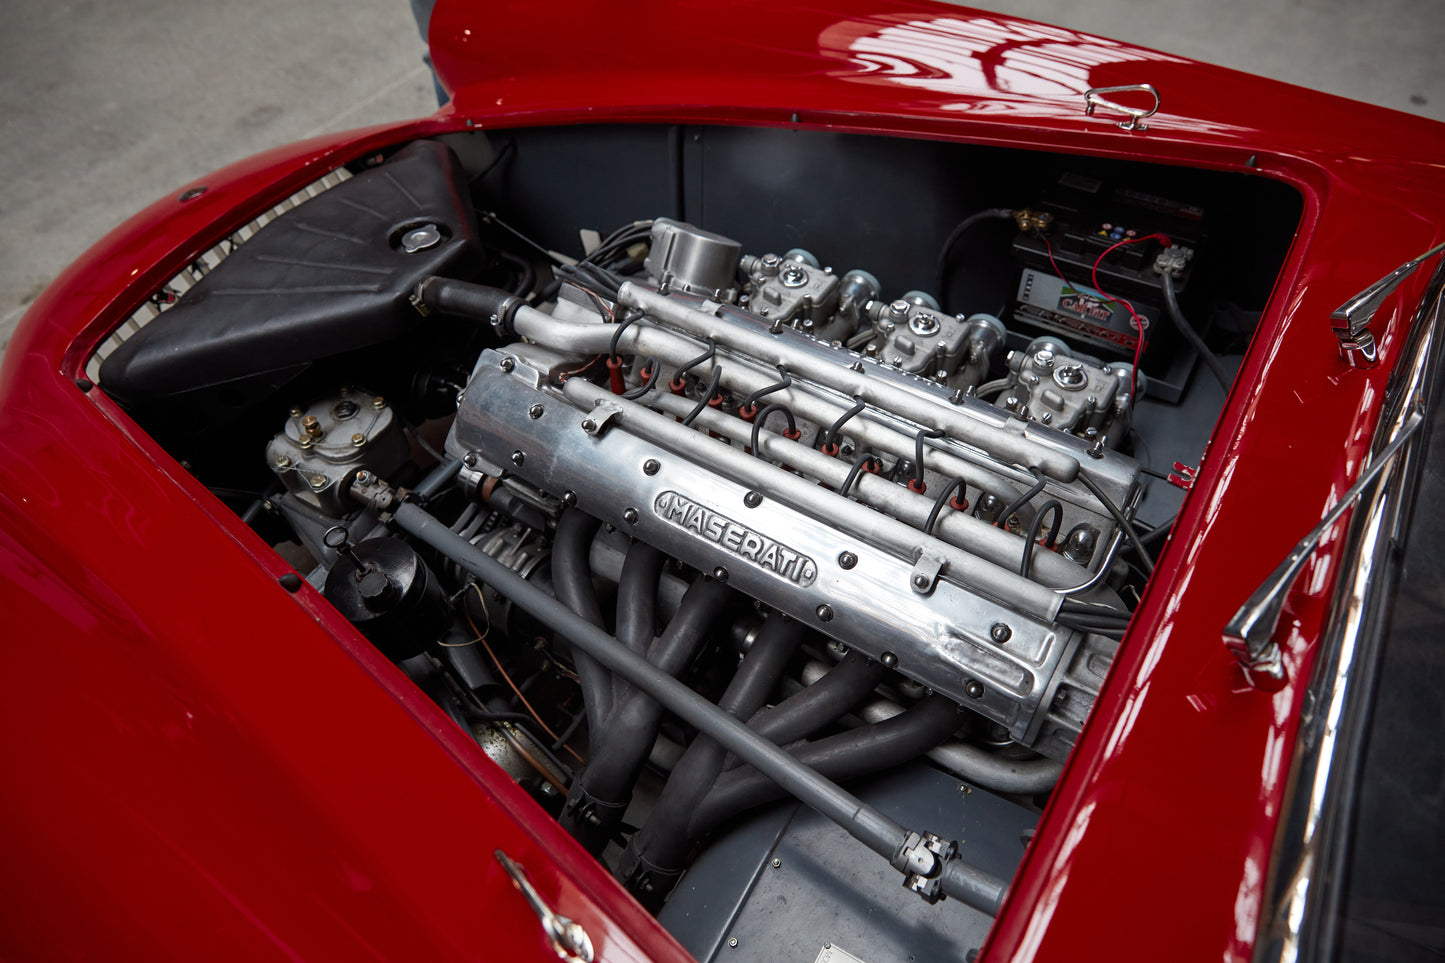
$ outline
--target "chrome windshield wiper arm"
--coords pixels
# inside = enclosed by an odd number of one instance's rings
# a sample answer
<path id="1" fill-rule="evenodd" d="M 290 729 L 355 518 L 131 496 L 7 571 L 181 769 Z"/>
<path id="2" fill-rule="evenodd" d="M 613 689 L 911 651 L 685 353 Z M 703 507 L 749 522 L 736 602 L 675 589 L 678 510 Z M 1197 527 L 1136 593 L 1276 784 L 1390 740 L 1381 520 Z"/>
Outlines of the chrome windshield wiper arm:
<path id="1" fill-rule="evenodd" d="M 1369 326 L 1374 316 L 1387 297 L 1425 262 L 1445 249 L 1445 243 L 1441 243 L 1406 263 L 1369 286 L 1344 303 L 1331 314 L 1332 327 L 1339 341 L 1343 356 L 1353 367 L 1364 368 L 1373 367 L 1378 361 L 1378 347 Z"/>
<path id="2" fill-rule="evenodd" d="M 1223 630 L 1225 645 L 1244 668 L 1251 684 L 1256 688 L 1267 691 L 1277 691 L 1287 680 L 1278 643 L 1273 638 L 1289 589 L 1326 533 L 1342 515 L 1386 469 L 1424 421 L 1423 409 L 1417 401 L 1414 409 L 1400 426 L 1398 432 L 1317 525 L 1297 543 L 1294 548 L 1237 612 Z"/>

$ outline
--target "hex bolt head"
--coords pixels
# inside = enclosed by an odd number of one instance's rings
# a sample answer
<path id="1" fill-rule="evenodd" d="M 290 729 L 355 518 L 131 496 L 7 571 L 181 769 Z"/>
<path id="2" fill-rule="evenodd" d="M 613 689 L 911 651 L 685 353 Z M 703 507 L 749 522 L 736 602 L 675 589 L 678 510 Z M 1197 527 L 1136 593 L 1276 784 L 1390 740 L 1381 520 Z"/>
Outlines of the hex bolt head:
<path id="1" fill-rule="evenodd" d="M 543 415 L 545 410 L 543 405 L 539 404 L 535 404 L 530 407 L 528 412 L 529 416 L 532 420 L 540 419 Z"/>
<path id="2" fill-rule="evenodd" d="M 816 614 L 820 621 L 829 622 L 833 619 L 834 615 L 833 609 L 828 604 L 822 604 L 817 607 Z"/>
<path id="3" fill-rule="evenodd" d="M 984 686 L 976 680 L 969 680 L 965 685 L 965 693 L 971 698 L 977 699 L 982 697 L 984 693 Z"/>
<path id="4" fill-rule="evenodd" d="M 651 476 L 655 475 L 659 472 L 661 465 L 657 459 L 649 458 L 643 462 L 643 470 L 644 474 Z"/>
<path id="5" fill-rule="evenodd" d="M 640 516 L 637 509 L 632 507 L 627 507 L 623 513 L 623 518 L 626 523 L 631 524 L 636 524 Z"/>
<path id="6" fill-rule="evenodd" d="M 713 578 L 720 582 L 726 582 L 729 578 L 729 574 L 726 568 L 718 565 L 713 571 Z"/>
<path id="7" fill-rule="evenodd" d="M 376 396 L 372 398 L 372 405 L 374 409 L 379 409 L 384 408 L 386 404 L 384 396 Z"/>
<path id="8" fill-rule="evenodd" d="M 1012 631 L 1010 626 L 1001 622 L 997 622 L 992 625 L 990 629 L 990 637 L 995 643 L 1000 644 L 1008 642 L 1012 636 Z"/>
<path id="9" fill-rule="evenodd" d="M 500 367 L 503 372 L 508 373 L 512 372 L 515 367 L 515 360 L 510 357 L 504 357 L 500 363 Z"/>
<path id="10" fill-rule="evenodd" d="M 372 473 L 366 470 L 363 470 L 358 472 L 354 480 L 356 484 L 365 485 L 371 484 L 374 479 Z"/>
<path id="11" fill-rule="evenodd" d="M 308 481 L 311 488 L 318 491 L 325 488 L 328 480 L 325 475 L 317 473 L 310 476 Z"/>
<path id="12" fill-rule="evenodd" d="M 858 561 L 858 556 L 854 553 L 850 551 L 843 551 L 838 557 L 838 564 L 842 569 L 849 570 L 855 567 Z"/>
<path id="13" fill-rule="evenodd" d="M 362 433 L 354 433 L 351 437 L 351 444 L 355 447 L 363 447 L 366 443 L 366 436 Z"/>
<path id="14" fill-rule="evenodd" d="M 744 501 L 745 505 L 750 508 L 756 508 L 763 500 L 762 494 L 756 491 L 750 491 L 745 494 Z"/>
<path id="15" fill-rule="evenodd" d="M 292 463 L 291 459 L 286 455 L 282 454 L 276 457 L 273 464 L 278 468 L 282 469 L 289 468 Z"/>
<path id="16" fill-rule="evenodd" d="M 521 467 L 525 461 L 525 453 L 520 450 L 515 450 L 511 456 L 511 460 L 514 466 Z"/>

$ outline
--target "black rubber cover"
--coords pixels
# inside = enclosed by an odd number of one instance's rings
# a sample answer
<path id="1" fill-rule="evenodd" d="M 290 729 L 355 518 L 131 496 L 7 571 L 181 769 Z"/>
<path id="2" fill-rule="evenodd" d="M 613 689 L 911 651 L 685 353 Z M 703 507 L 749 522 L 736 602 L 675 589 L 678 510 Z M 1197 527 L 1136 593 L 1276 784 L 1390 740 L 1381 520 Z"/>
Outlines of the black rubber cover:
<path id="1" fill-rule="evenodd" d="M 100 381 L 107 393 L 132 409 L 179 403 L 235 408 L 255 403 L 303 372 L 312 362 L 394 340 L 429 322 L 410 305 L 408 297 L 422 279 L 438 273 L 455 273 L 478 258 L 477 230 L 461 164 L 444 144 L 417 140 L 374 169 L 366 170 L 273 220 L 232 253 L 169 308 L 121 346 L 103 362 Z M 410 230 L 428 224 L 437 226 L 442 240 L 427 249 L 407 254 L 400 242 Z"/>

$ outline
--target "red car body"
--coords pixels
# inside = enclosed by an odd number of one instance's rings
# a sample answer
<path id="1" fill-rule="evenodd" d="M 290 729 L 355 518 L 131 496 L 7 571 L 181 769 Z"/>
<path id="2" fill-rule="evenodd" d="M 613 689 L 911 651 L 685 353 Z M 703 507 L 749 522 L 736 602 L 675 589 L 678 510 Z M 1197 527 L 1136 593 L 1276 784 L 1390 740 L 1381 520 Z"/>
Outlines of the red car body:
<path id="1" fill-rule="evenodd" d="M 540 13 L 529 4 L 440 4 L 431 28 L 434 64 L 454 100 L 430 119 L 313 139 L 230 166 L 142 211 L 73 264 L 28 311 L 0 374 L 0 590 L 7 660 L 0 710 L 10 780 L 0 799 L 5 848 L 0 954 L 11 959 L 553 959 L 550 949 L 492 852 L 501 848 L 524 866 L 544 899 L 588 929 L 603 961 L 687 959 L 676 942 L 311 587 L 291 594 L 277 580 L 291 569 L 99 390 L 88 390 L 83 365 L 98 342 L 178 270 L 233 229 L 335 166 L 401 140 L 458 129 L 617 122 L 701 122 L 866 132 L 1181 164 L 1282 180 L 1303 195 L 1303 221 L 1180 517 L 1089 723 L 1018 870 L 982 960 L 1247 959 L 1252 953 L 1306 677 L 1339 563 L 1328 540 L 1293 590 L 1278 636 L 1291 682 L 1274 695 L 1251 689 L 1220 641 L 1223 623 L 1357 475 L 1380 413 L 1382 390 L 1427 280 L 1409 279 L 1376 316 L 1382 364 L 1360 371 L 1342 362 L 1328 315 L 1351 294 L 1445 236 L 1445 128 L 1432 122 L 1061 29 L 940 5 L 849 0 L 826 9 L 733 4 L 726 29 L 717 6 L 694 1 L 606 11 L 586 3 Z M 1085 89 L 1141 82 L 1157 87 L 1163 105 L 1140 133 L 1083 112 Z M 466 814 L 466 833 L 442 818 Z"/>

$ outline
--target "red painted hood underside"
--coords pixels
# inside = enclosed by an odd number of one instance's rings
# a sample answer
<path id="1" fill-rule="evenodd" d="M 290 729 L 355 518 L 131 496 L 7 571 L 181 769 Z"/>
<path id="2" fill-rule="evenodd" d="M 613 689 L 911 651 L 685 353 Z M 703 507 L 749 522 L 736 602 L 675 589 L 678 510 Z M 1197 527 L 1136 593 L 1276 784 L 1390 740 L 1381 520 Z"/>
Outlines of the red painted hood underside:
<path id="1" fill-rule="evenodd" d="M 1043 131 L 1112 134 L 1117 114 L 1085 118 L 1083 96 L 1089 88 L 1148 83 L 1160 91 L 1162 108 L 1150 121 L 1150 141 L 1206 140 L 1215 146 L 1302 156 L 1367 158 L 1375 163 L 1440 160 L 1445 141 L 1438 123 L 1096 36 L 969 8 L 923 2 L 876 3 L 866 0 L 791 5 L 752 0 L 721 5 L 703 0 L 642 0 L 620 9 L 592 2 L 551 7 L 543 25 L 534 4 L 522 0 L 482 4 L 461 0 L 439 0 L 429 33 L 435 67 L 461 112 L 507 113 L 522 107 L 581 109 L 598 117 L 725 105 L 741 111 L 768 111 L 806 122 L 820 114 L 885 113 L 908 116 L 960 135 L 1000 123 Z"/>

